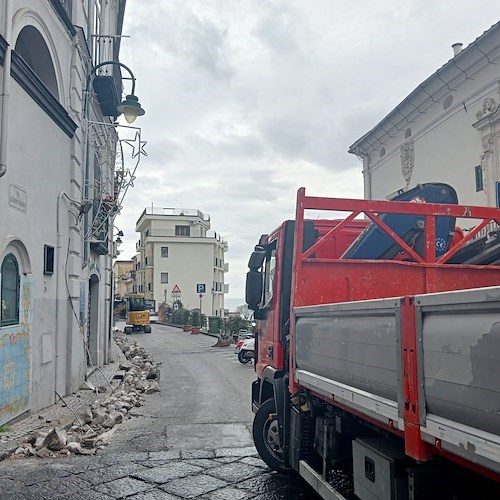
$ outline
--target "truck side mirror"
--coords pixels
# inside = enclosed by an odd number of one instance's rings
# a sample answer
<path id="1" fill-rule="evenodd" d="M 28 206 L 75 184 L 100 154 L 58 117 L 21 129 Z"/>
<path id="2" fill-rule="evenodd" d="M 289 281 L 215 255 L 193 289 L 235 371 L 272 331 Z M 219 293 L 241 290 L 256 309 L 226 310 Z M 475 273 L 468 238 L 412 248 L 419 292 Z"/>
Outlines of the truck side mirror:
<path id="1" fill-rule="evenodd" d="M 259 305 L 262 299 L 263 286 L 262 279 L 262 275 L 260 271 L 255 270 L 251 270 L 247 272 L 246 283 L 246 297 L 245 299 L 249 309 L 255 310 L 259 310 Z"/>
<path id="2" fill-rule="evenodd" d="M 265 247 L 257 245 L 252 253 L 249 260 L 248 267 L 251 270 L 257 270 L 261 268 L 265 259 L 266 255 L 266 251 Z"/>

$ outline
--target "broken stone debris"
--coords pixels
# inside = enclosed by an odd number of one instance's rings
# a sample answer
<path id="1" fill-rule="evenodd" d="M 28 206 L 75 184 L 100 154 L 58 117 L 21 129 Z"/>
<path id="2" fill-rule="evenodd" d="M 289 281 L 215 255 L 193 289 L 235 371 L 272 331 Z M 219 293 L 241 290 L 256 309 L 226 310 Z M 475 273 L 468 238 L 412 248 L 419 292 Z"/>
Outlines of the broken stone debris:
<path id="1" fill-rule="evenodd" d="M 119 334 L 115 334 L 115 341 L 128 360 L 119 364 L 119 370 L 125 373 L 122 381 L 118 388 L 104 400 L 96 400 L 91 406 L 80 413 L 77 419 L 63 426 L 54 426 L 34 432 L 16 449 L 13 456 L 24 458 L 33 456 L 41 458 L 63 456 L 73 454 L 95 454 L 98 449 L 103 449 L 111 437 L 115 427 L 127 419 L 132 418 L 131 410 L 142 405 L 145 396 L 160 391 L 159 382 L 160 376 L 159 363 L 154 363 L 145 349 L 133 341 Z M 99 392 L 105 392 L 103 387 L 99 387 Z M 51 419 L 47 419 L 46 423 L 51 423 Z"/>

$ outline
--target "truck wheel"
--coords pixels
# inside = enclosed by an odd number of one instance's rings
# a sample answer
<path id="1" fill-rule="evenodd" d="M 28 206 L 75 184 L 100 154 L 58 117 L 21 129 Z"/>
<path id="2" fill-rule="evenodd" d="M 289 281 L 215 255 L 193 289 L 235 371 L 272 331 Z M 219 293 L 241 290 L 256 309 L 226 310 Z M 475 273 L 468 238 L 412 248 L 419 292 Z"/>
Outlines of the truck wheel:
<path id="1" fill-rule="evenodd" d="M 148 325 L 144 327 L 144 333 L 151 333 L 152 329 L 151 331 L 151 326 Z"/>
<path id="2" fill-rule="evenodd" d="M 246 354 L 247 351 L 243 351 L 243 350 L 238 353 L 238 361 L 243 364 L 247 364 L 250 360 L 251 359 L 247 357 Z"/>
<path id="3" fill-rule="evenodd" d="M 132 334 L 132 328 L 130 327 L 125 327 L 125 334 Z"/>
<path id="4" fill-rule="evenodd" d="M 269 421 L 269 414 L 275 413 L 275 402 L 272 398 L 265 401 L 258 410 L 254 418 L 253 425 L 253 438 L 255 446 L 262 460 L 272 469 L 283 473 L 290 472 L 291 468 L 283 459 L 283 452 L 279 437 L 279 428 L 277 420 Z"/>

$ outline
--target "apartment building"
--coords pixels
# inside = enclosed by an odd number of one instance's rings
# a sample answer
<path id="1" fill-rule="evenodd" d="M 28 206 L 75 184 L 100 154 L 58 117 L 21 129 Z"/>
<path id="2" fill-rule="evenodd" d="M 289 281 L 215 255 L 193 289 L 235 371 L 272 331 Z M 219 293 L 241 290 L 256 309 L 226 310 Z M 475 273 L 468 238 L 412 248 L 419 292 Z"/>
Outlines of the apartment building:
<path id="1" fill-rule="evenodd" d="M 228 285 L 224 283 L 224 275 L 229 269 L 224 257 L 228 247 L 227 241 L 211 230 L 210 216 L 195 209 L 155 208 L 146 208 L 136 223 L 136 231 L 140 233 L 140 239 L 135 247 L 139 253 L 137 260 L 137 292 L 144 292 L 146 299 L 154 300 L 157 308 L 160 303 L 165 302 L 170 305 L 179 298 L 187 309 L 201 308 L 202 313 L 208 316 L 224 316 L 224 295 L 229 292 Z"/>
<path id="2" fill-rule="evenodd" d="M 126 0 L 2 0 L 0 4 L 0 315 L 0 426 L 29 410 L 36 411 L 55 403 L 56 394 L 69 395 L 82 384 L 88 371 L 110 361 L 112 287 L 111 270 L 113 251 L 113 219 L 119 207 L 118 200 L 125 176 L 116 169 L 117 121 L 123 87 L 131 82 L 122 82 L 119 58 L 121 34 Z"/>
<path id="3" fill-rule="evenodd" d="M 132 288 L 133 277 L 135 273 L 133 260 L 117 260 L 113 262 L 114 294 L 114 300 L 123 300 L 126 298 L 127 294 L 131 292 Z"/>

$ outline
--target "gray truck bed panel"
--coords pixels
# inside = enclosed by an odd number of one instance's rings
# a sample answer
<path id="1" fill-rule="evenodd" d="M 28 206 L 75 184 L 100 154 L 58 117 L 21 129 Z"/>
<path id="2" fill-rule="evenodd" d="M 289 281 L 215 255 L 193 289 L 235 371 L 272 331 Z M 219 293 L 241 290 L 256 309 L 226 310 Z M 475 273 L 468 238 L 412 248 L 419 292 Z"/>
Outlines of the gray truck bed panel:
<path id="1" fill-rule="evenodd" d="M 421 321 L 422 349 L 419 360 L 423 365 L 424 389 L 428 412 L 487 432 L 498 433 L 500 429 L 500 310 L 486 308 L 480 303 L 468 302 L 466 311 L 459 305 L 437 305 L 420 307 Z"/>
<path id="2" fill-rule="evenodd" d="M 365 313 L 358 311 L 354 314 L 341 308 L 331 308 L 323 313 L 304 311 L 305 316 L 298 315 L 295 328 L 296 356 L 297 369 L 304 370 L 354 387 L 397 402 L 398 352 L 396 344 L 396 314 L 393 308 L 376 310 Z"/>
<path id="3" fill-rule="evenodd" d="M 419 385 L 420 424 L 427 440 L 439 439 L 455 453 L 496 470 L 500 470 L 500 287 L 431 294 L 415 297 L 417 308 L 417 354 Z M 331 396 L 339 385 L 338 394 L 370 394 L 367 398 L 350 396 L 345 400 L 349 406 L 349 397 L 377 419 L 377 398 L 385 398 L 387 409 L 392 404 L 399 409 L 399 419 L 403 414 L 401 309 L 399 299 L 382 299 L 369 301 L 301 307 L 295 308 L 295 359 L 297 372 L 310 389 L 318 385 L 319 393 Z"/>

